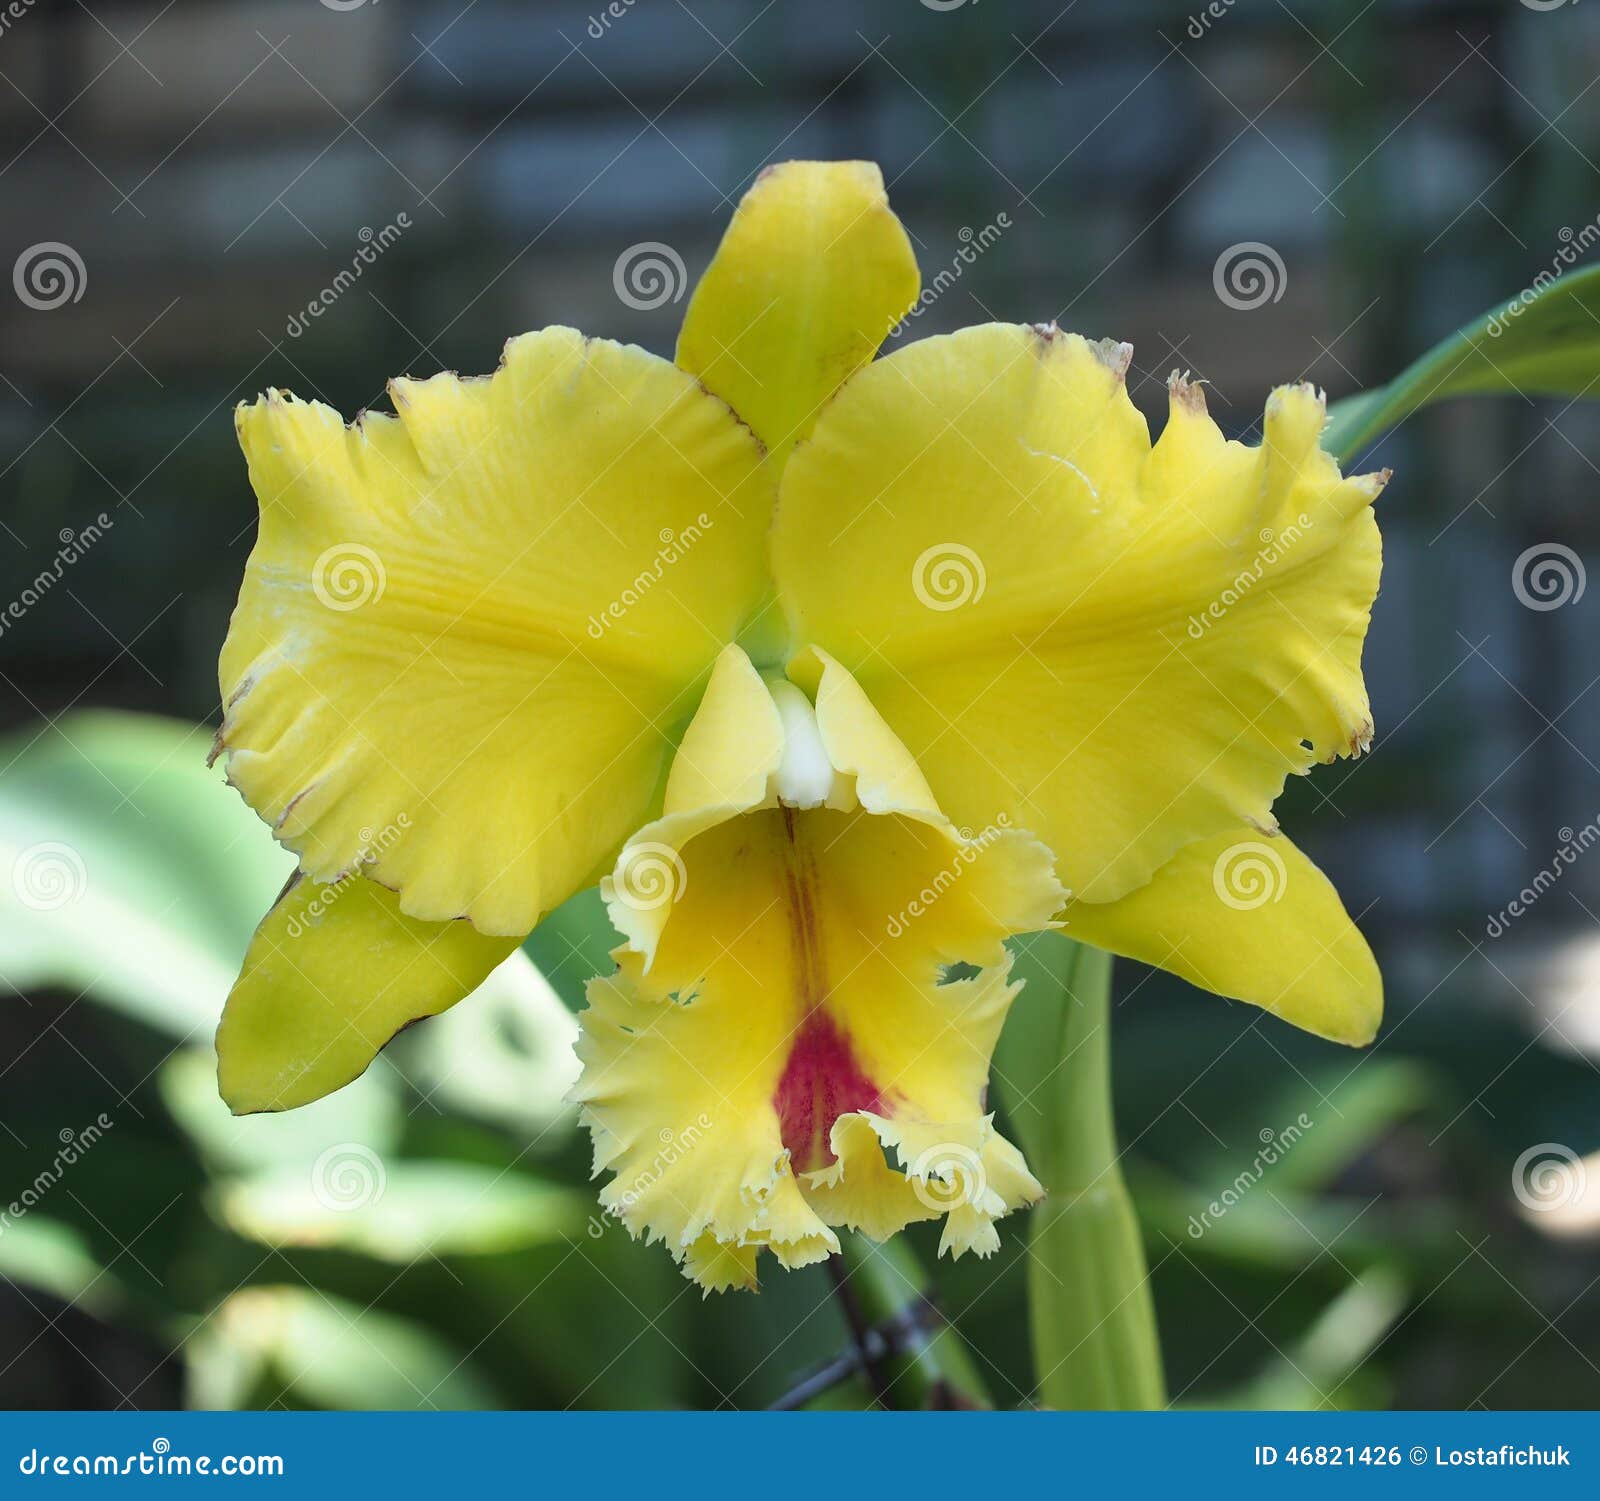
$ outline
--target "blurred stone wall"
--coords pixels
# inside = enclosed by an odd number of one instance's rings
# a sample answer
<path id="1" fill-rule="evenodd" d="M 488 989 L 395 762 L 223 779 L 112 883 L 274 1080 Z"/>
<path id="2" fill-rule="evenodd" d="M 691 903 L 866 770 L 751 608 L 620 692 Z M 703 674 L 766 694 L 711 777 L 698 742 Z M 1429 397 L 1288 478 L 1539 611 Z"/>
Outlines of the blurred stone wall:
<path id="1" fill-rule="evenodd" d="M 984 0 L 868 4 L 650 0 L 535 4 L 350 0 L 13 6 L 0 33 L 4 257 L 18 275 L 0 305 L 0 595 L 13 600 L 99 515 L 107 525 L 0 636 L 7 721 L 20 724 L 77 703 L 117 703 L 205 717 L 215 712 L 213 664 L 254 525 L 228 408 L 270 383 L 353 410 L 380 401 L 387 374 L 491 369 L 507 334 L 557 320 L 668 352 L 684 301 L 741 189 L 765 161 L 794 156 L 876 157 L 938 294 L 902 338 L 989 318 L 1043 320 L 1135 342 L 1134 395 L 1158 423 L 1169 369 L 1205 376 L 1219 421 L 1248 437 L 1272 384 L 1307 377 L 1336 396 L 1390 373 L 1455 324 L 1527 284 L 1600 216 L 1600 16 L 1587 7 L 1407 0 L 1012 3 Z M 1594 564 L 1600 421 L 1589 406 L 1511 399 L 1429 413 L 1387 442 L 1386 573 L 1368 660 L 1379 731 L 1377 754 L 1290 790 L 1285 818 L 1332 868 L 1370 931 L 1391 942 L 1423 930 L 1471 938 L 1600 806 L 1600 693 L 1593 693 L 1597 591 L 1552 610 L 1527 609 L 1512 584 L 1518 557 L 1553 543 Z M 1529 923 L 1586 926 L 1600 899 L 1600 860 L 1579 866 Z M 616 290 L 644 241 L 668 246 L 666 296 Z M 69 291 L 19 285 L 28 258 L 57 262 Z M 1240 258 L 1256 260 L 1266 286 L 1227 279 Z"/>

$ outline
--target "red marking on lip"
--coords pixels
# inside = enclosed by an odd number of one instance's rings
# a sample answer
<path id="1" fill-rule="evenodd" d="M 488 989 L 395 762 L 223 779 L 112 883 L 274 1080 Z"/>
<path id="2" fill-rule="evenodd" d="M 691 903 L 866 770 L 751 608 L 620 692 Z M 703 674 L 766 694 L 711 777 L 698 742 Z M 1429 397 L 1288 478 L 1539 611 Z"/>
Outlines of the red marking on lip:
<path id="1" fill-rule="evenodd" d="M 882 1112 L 882 1096 L 876 1085 L 863 1071 L 845 1034 L 824 1011 L 816 1008 L 801 1024 L 774 1096 L 783 1141 L 796 1172 L 824 1167 L 835 1161 L 828 1140 L 833 1123 L 842 1114 L 858 1111 Z"/>

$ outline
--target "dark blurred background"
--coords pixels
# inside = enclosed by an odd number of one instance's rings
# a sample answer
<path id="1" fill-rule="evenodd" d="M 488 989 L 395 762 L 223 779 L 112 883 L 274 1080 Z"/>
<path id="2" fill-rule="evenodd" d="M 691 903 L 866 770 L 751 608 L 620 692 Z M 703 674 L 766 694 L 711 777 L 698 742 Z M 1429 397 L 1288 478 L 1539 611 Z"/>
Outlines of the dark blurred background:
<path id="1" fill-rule="evenodd" d="M 9 1405 L 760 1405 L 845 1338 L 820 1269 L 703 1305 L 663 1255 L 593 1223 L 584 1145 L 562 1107 L 566 1010 L 531 983 L 418 1030 L 343 1096 L 288 1119 L 230 1122 L 211 1091 L 209 1032 L 246 939 L 288 862 L 201 764 L 210 730 L 107 717 L 110 708 L 216 723 L 215 660 L 255 525 L 229 408 L 270 383 L 355 413 L 395 374 L 492 370 L 508 334 L 556 321 L 670 353 L 685 297 L 753 173 L 784 157 L 875 158 L 937 295 L 899 340 L 989 319 L 1043 321 L 1135 343 L 1134 397 L 1159 424 L 1172 368 L 1208 379 L 1214 415 L 1249 438 L 1271 385 L 1306 377 L 1336 397 L 1386 378 L 1444 334 L 1600 239 L 1600 9 L 1560 0 L 1192 0 L 520 3 L 339 0 L 18 3 L 0 14 L 0 263 L 14 268 L 0 311 L 0 683 L 9 738 L 0 757 L 0 981 L 0 1199 L 48 1181 L 0 1226 L 0 1402 Z M 1581 591 L 1596 550 L 1600 412 L 1586 404 L 1509 397 L 1430 410 L 1383 442 L 1385 574 L 1366 659 L 1379 733 L 1374 754 L 1289 789 L 1282 820 L 1332 874 L 1386 967 L 1389 1017 L 1376 1049 L 1353 1055 L 1129 965 L 1118 966 L 1117 1096 L 1177 1401 L 1531 1408 L 1600 1403 L 1600 857 L 1587 858 L 1600 808 L 1599 590 Z M 1019 1222 L 995 1262 L 938 1267 L 939 1293 L 1000 1405 L 1030 1400 Z M 1199 1237 L 1191 1220 L 1302 1112 L 1317 1125 Z M 595 963 L 576 912 L 535 946 L 568 1007 Z M 1567 574 L 1558 608 L 1528 608 L 1518 560 L 1553 546 Z M 305 1190 L 341 1151 L 368 1189 L 353 1213 Z M 643 242 L 668 247 L 665 294 L 625 278 Z M 1241 257 L 1262 266 L 1266 291 L 1227 274 Z M 1554 864 L 1521 916 L 1507 905 Z"/>

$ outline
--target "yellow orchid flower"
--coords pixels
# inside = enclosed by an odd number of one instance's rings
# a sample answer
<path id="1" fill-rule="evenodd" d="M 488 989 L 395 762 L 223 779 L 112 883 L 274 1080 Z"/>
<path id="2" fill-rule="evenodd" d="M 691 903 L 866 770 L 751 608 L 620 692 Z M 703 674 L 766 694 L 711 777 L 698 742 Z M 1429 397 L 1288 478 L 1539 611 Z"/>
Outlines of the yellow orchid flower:
<path id="1" fill-rule="evenodd" d="M 591 983 L 579 1052 L 585 1068 L 576 1092 L 595 1137 L 596 1168 L 616 1171 L 601 1200 L 636 1232 L 666 1241 L 707 1288 L 754 1284 L 758 1250 L 769 1247 L 784 1266 L 802 1266 L 840 1248 L 833 1227 L 852 1227 L 881 1240 L 914 1222 L 946 1215 L 942 1249 L 988 1253 L 999 1245 L 992 1220 L 1042 1195 L 1016 1148 L 997 1134 L 984 1105 L 991 1054 L 1013 994 L 1005 936 L 1048 926 L 1063 899 L 1046 849 L 1028 834 L 1002 828 L 963 834 L 942 815 L 914 762 L 845 670 L 823 657 L 815 705 L 787 680 L 764 680 L 739 646 L 726 647 L 672 765 L 662 815 L 627 842 L 602 890 L 614 923 L 627 937 L 615 976 Z M 944 967 L 965 961 L 982 967 L 975 978 L 942 983 Z"/>
<path id="2" fill-rule="evenodd" d="M 581 1099 L 611 1211 L 667 1246 L 705 1287 L 751 1285 L 762 1246 L 791 1266 L 826 1255 L 844 1225 L 877 1237 L 942 1214 L 950 1252 L 994 1248 L 993 1220 L 1041 1192 L 984 1107 L 990 1056 L 1013 991 L 1003 938 L 1050 924 L 1346 1043 L 1370 1040 L 1382 1009 L 1372 955 L 1324 876 L 1278 832 L 1270 810 L 1288 775 L 1364 748 L 1372 732 L 1359 659 L 1381 563 L 1372 505 L 1385 476 L 1345 478 L 1320 446 L 1323 399 L 1303 385 L 1272 393 L 1259 448 L 1224 440 L 1196 387 L 1174 377 L 1167 425 L 1154 445 L 1125 388 L 1131 349 L 1038 326 L 988 324 L 872 357 L 920 289 L 911 247 L 870 164 L 789 163 L 763 172 L 742 202 L 689 307 L 675 362 L 558 327 L 512 339 L 493 377 L 393 381 L 394 415 L 356 419 L 272 391 L 237 414 L 262 521 L 220 667 L 228 777 L 299 859 L 301 874 L 257 930 L 217 1034 L 222 1093 L 239 1112 L 301 1105 L 355 1078 L 398 1027 L 465 997 L 556 904 L 599 880 L 623 942 L 583 1016 Z"/>

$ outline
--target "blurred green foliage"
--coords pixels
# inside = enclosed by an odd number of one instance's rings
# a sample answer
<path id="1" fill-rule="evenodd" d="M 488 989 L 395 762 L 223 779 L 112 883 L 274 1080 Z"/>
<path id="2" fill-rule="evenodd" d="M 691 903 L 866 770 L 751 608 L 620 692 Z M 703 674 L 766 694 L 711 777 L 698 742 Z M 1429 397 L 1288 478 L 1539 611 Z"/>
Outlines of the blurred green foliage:
<path id="1" fill-rule="evenodd" d="M 545 974 L 501 972 L 466 1004 L 404 1033 L 356 1084 L 301 1112 L 233 1119 L 216 1096 L 210 1033 L 250 932 L 291 862 L 204 760 L 208 732 L 169 721 L 97 711 L 0 745 L 0 849 L 11 868 L 53 879 L 0 908 L 0 969 L 16 994 L 7 1011 L 3 1160 L 13 1194 L 48 1170 L 62 1138 L 103 1114 L 113 1124 L 0 1231 L 0 1272 L 9 1288 L 1 1398 L 10 1404 L 370 1407 L 764 1405 L 847 1344 L 824 1272 L 769 1273 L 761 1296 L 702 1299 L 659 1249 L 635 1244 L 596 1211 L 584 1138 L 563 1099 L 582 981 L 609 961 L 593 893 L 560 910 L 529 943 Z M 1116 1082 L 1125 1167 L 1144 1228 L 1173 1396 L 1183 1404 L 1575 1406 L 1600 1399 L 1581 1309 L 1553 1330 L 1535 1302 L 1581 1289 L 1592 1254 L 1539 1237 L 1513 1214 L 1509 1161 L 1525 1142 L 1533 1089 L 1540 1120 L 1571 1105 L 1575 1140 L 1593 1139 L 1591 1068 L 1577 1059 L 1538 1052 L 1522 1060 L 1516 1096 L 1472 1100 L 1484 1049 L 1525 1050 L 1526 1037 L 1478 1025 L 1470 1038 L 1391 997 L 1392 1028 L 1413 1056 L 1350 1054 L 1123 966 Z M 1031 1400 L 1023 1237 L 1012 1222 L 993 1261 L 934 1264 L 929 1236 L 911 1237 L 980 1379 L 1002 1407 Z M 1304 1116 L 1315 1123 L 1265 1170 L 1254 1166 L 1264 1138 Z M 1219 1216 L 1207 1209 L 1242 1174 L 1254 1179 Z M 820 1400 L 859 1404 L 865 1389 L 849 1381 Z"/>

